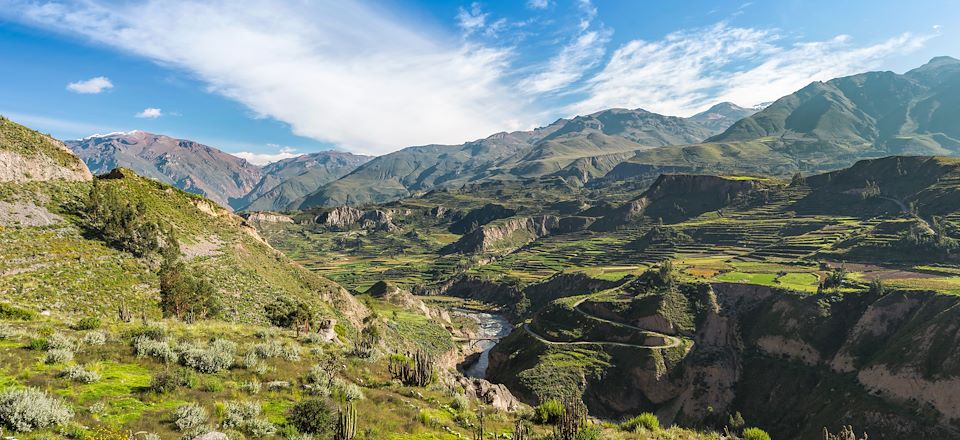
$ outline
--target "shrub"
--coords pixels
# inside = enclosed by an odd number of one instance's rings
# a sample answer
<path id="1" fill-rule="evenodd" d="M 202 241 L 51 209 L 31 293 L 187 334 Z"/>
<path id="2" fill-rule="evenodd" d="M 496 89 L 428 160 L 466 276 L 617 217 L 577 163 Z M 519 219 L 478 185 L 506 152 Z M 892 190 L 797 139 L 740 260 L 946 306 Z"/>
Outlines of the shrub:
<path id="1" fill-rule="evenodd" d="M 290 382 L 286 381 L 281 381 L 270 381 L 265 383 L 264 385 L 267 389 L 272 391 L 277 390 L 282 390 L 289 389 L 291 386 Z"/>
<path id="2" fill-rule="evenodd" d="M 264 307 L 265 315 L 272 324 L 278 327 L 288 328 L 308 323 L 313 319 L 313 312 L 310 307 L 306 303 L 281 296 L 268 305 Z"/>
<path id="3" fill-rule="evenodd" d="M 0 325 L 0 340 L 11 339 L 15 338 L 20 334 L 17 330 L 10 326 Z"/>
<path id="4" fill-rule="evenodd" d="M 77 347 L 76 342 L 71 338 L 61 333 L 54 333 L 47 339 L 48 343 L 47 348 L 50 350 L 57 349 L 74 351 Z"/>
<path id="5" fill-rule="evenodd" d="M 150 389 L 156 393 L 161 394 L 173 391 L 180 387 L 184 387 L 191 388 L 195 386 L 197 379 L 192 371 L 181 368 L 173 370 L 165 370 L 155 373 L 151 380 Z"/>
<path id="6" fill-rule="evenodd" d="M 211 378 L 204 381 L 202 385 L 202 390 L 209 392 L 214 392 L 214 393 L 223 391 L 225 387 L 223 382 L 216 378 Z"/>
<path id="7" fill-rule="evenodd" d="M 336 400 L 349 401 L 362 400 L 364 396 L 362 389 L 355 384 L 346 381 L 340 378 L 334 378 L 331 384 L 331 387 L 333 391 L 333 395 L 338 399 Z"/>
<path id="8" fill-rule="evenodd" d="M 61 425 L 73 418 L 73 412 L 61 400 L 49 396 L 43 392 L 33 388 L 7 390 L 0 394 L 0 423 L 16 431 L 25 432 Z"/>
<path id="9" fill-rule="evenodd" d="M 298 346 L 287 343 L 282 344 L 274 339 L 268 342 L 256 344 L 252 347 L 251 352 L 260 358 L 283 358 L 292 361 L 296 361 L 300 359 L 300 351 Z"/>
<path id="10" fill-rule="evenodd" d="M 542 424 L 554 424 L 561 418 L 564 413 L 564 408 L 563 403 L 555 399 L 551 399 L 543 402 L 535 408 L 535 422 Z"/>
<path id="11" fill-rule="evenodd" d="M 107 340 L 107 334 L 102 331 L 93 331 L 84 335 L 83 342 L 84 345 L 95 346 L 101 346 L 105 344 Z"/>
<path id="12" fill-rule="evenodd" d="M 141 337 L 155 341 L 162 341 L 166 339 L 166 329 L 157 325 L 144 325 L 129 332 L 129 336 L 133 341 Z"/>
<path id="13" fill-rule="evenodd" d="M 334 412 L 325 400 L 317 399 L 308 399 L 299 401 L 291 410 L 289 420 L 300 432 L 320 435 L 328 433 L 334 422 Z"/>
<path id="14" fill-rule="evenodd" d="M 44 359 L 44 363 L 49 364 L 56 364 L 65 363 L 73 360 L 74 354 L 72 351 L 65 349 L 52 349 L 47 351 Z"/>
<path id="15" fill-rule="evenodd" d="M 202 407 L 194 402 L 188 404 L 179 406 L 173 413 L 173 420 L 174 424 L 180 432 L 191 433 L 197 432 L 208 420 L 208 412 Z"/>
<path id="16" fill-rule="evenodd" d="M 36 351 L 46 351 L 49 347 L 49 343 L 47 339 L 43 338 L 34 338 L 36 337 L 30 339 L 27 345 L 28 349 Z"/>
<path id="17" fill-rule="evenodd" d="M 586 425 L 579 430 L 576 435 L 575 440 L 604 440 L 602 432 L 600 428 L 594 425 Z"/>
<path id="18" fill-rule="evenodd" d="M 79 365 L 73 365 L 63 370 L 60 374 L 60 376 L 76 382 L 88 384 L 96 382 L 100 380 L 100 376 L 97 372 L 90 371 Z"/>
<path id="19" fill-rule="evenodd" d="M 253 395 L 258 394 L 261 390 L 261 382 L 254 380 L 253 381 L 245 382 L 239 386 L 242 391 L 243 391 Z"/>
<path id="20" fill-rule="evenodd" d="M 98 329 L 101 325 L 101 320 L 96 317 L 85 317 L 75 323 L 72 327 L 75 330 L 93 330 Z"/>
<path id="21" fill-rule="evenodd" d="M 652 431 L 658 430 L 660 426 L 658 418 L 653 414 L 648 412 L 644 412 L 624 422 L 620 426 L 622 430 L 632 432 L 639 432 L 643 430 Z"/>
<path id="22" fill-rule="evenodd" d="M 150 357 L 165 363 L 170 364 L 176 362 L 179 358 L 177 351 L 166 341 L 160 341 L 152 339 L 145 335 L 141 335 L 136 337 L 133 341 L 133 345 L 136 355 L 141 358 L 146 357 Z"/>
<path id="23" fill-rule="evenodd" d="M 276 427 L 268 421 L 260 419 L 261 409 L 260 404 L 256 402 L 227 402 L 224 407 L 224 412 L 223 427 L 238 430 L 254 438 L 262 438 L 271 435 L 276 431 Z"/>
<path id="24" fill-rule="evenodd" d="M 468 409 L 469 409 L 469 400 L 464 394 L 456 393 L 451 403 L 451 407 L 456 410 L 462 411 Z"/>
<path id="25" fill-rule="evenodd" d="M 30 321 L 36 318 L 36 314 L 32 311 L 20 308 L 4 303 L 0 303 L 0 320 Z"/>
<path id="26" fill-rule="evenodd" d="M 236 349 L 236 344 L 230 341 L 221 339 L 216 339 L 206 349 L 194 348 L 189 348 L 181 352 L 181 363 L 198 371 L 204 373 L 215 373 L 232 367 L 234 363 L 234 357 Z"/>
<path id="27" fill-rule="evenodd" d="M 743 440 L 771 440 L 770 434 L 759 428 L 751 427 L 744 429 L 743 434 Z"/>

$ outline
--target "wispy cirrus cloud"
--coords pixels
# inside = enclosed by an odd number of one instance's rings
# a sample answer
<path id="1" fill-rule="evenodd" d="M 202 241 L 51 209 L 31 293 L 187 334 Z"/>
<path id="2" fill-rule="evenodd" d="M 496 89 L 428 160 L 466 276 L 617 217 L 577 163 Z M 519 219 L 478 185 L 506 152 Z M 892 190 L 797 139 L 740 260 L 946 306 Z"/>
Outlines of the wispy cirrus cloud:
<path id="1" fill-rule="evenodd" d="M 0 14 L 40 27 L 77 36 L 189 72 L 207 84 L 209 90 L 244 104 L 259 116 L 273 118 L 288 123 L 295 134 L 329 142 L 353 151 L 380 154 L 411 145 L 437 142 L 456 143 L 506 129 L 517 129 L 528 114 L 513 99 L 502 79 L 510 50 L 458 42 L 433 35 L 361 2 L 285 2 L 215 0 L 191 4 L 154 0 L 119 3 L 97 0 L 69 3 L 45 3 L 11 0 Z"/>
<path id="2" fill-rule="evenodd" d="M 458 143 L 500 131 L 529 128 L 555 119 L 615 107 L 643 108 L 665 114 L 688 115 L 725 99 L 744 106 L 772 100 L 816 81 L 881 67 L 889 57 L 907 53 L 923 45 L 932 35 L 900 34 L 883 41 L 862 43 L 843 35 L 821 41 L 800 41 L 777 29 L 733 26 L 723 21 L 707 27 L 680 29 L 658 38 L 627 40 L 611 45 L 613 29 L 605 27 L 596 6 L 588 0 L 578 0 L 572 4 L 542 0 L 527 0 L 534 18 L 516 19 L 485 11 L 478 2 L 467 4 L 449 19 L 451 27 L 445 31 L 402 20 L 366 2 L 272 2 L 265 0 L 209 0 L 187 4 L 162 0 L 81 0 L 56 3 L 33 0 L 6 0 L 0 17 L 83 39 L 153 61 L 162 66 L 185 72 L 205 83 L 208 90 L 243 104 L 257 117 L 272 118 L 290 125 L 291 132 L 360 153 L 381 154 L 411 145 L 434 143 Z M 81 84 L 101 77 L 75 83 L 78 90 L 96 90 Z M 552 17 L 538 10 L 545 8 L 559 13 Z M 176 115 L 156 109 L 155 115 Z"/>
<path id="3" fill-rule="evenodd" d="M 98 94 L 106 90 L 113 88 L 113 85 L 109 78 L 102 76 L 98 76 L 90 79 L 69 83 L 66 87 L 67 90 L 77 93 L 84 94 Z"/>
<path id="4" fill-rule="evenodd" d="M 587 113 L 610 107 L 642 108 L 671 115 L 690 115 L 720 101 L 731 101 L 741 105 L 752 105 L 772 100 L 793 92 L 812 82 L 857 73 L 877 67 L 887 57 L 912 51 L 922 46 L 931 36 L 906 33 L 872 45 L 856 46 L 850 37 L 841 35 L 826 41 L 787 43 L 777 30 L 735 27 L 723 22 L 705 28 L 677 31 L 655 41 L 633 40 L 619 47 L 599 73 L 585 81 L 579 90 L 585 97 L 567 107 L 570 113 Z"/>
<path id="5" fill-rule="evenodd" d="M 550 0 L 528 0 L 526 5 L 530 8 L 535 9 L 546 9 L 550 4 Z"/>
<path id="6" fill-rule="evenodd" d="M 552 57 L 534 74 L 522 80 L 519 84 L 520 89 L 527 93 L 537 94 L 561 91 L 582 78 L 588 71 L 600 63 L 606 51 L 612 32 L 601 25 L 598 29 L 590 29 L 597 14 L 597 8 L 588 0 L 580 0 L 578 4 L 582 14 L 577 27 L 578 31 L 568 43 L 561 47 L 558 53 Z"/>

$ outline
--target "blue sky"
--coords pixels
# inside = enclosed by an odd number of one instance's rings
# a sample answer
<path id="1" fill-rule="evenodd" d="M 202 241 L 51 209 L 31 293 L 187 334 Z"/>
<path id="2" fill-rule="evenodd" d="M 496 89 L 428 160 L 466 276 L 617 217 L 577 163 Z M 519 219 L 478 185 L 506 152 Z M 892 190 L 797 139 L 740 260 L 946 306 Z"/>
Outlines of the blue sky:
<path id="1" fill-rule="evenodd" d="M 260 162 L 328 148 L 378 155 L 415 144 L 458 143 L 506 130 L 527 129 L 564 117 L 615 107 L 641 108 L 684 117 L 724 100 L 747 106 L 775 99 L 811 82 L 868 70 L 905 71 L 941 54 L 958 57 L 960 3 L 952 0 L 870 1 L 525 0 L 486 2 L 389 0 L 345 2 L 224 0 L 186 3 L 160 0 L 47 2 L 32 0 L 0 0 L 0 114 L 67 140 L 104 132 L 139 129 L 200 141 Z"/>

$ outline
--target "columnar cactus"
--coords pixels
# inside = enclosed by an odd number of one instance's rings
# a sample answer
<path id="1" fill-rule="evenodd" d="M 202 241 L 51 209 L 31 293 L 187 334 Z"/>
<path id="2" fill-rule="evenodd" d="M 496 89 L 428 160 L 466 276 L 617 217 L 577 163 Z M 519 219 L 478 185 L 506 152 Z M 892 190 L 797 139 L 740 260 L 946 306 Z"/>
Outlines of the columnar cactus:
<path id="1" fill-rule="evenodd" d="M 334 435 L 334 440 L 352 440 L 355 438 L 357 430 L 357 414 L 354 402 L 347 402 L 339 412 L 339 414 Z"/>

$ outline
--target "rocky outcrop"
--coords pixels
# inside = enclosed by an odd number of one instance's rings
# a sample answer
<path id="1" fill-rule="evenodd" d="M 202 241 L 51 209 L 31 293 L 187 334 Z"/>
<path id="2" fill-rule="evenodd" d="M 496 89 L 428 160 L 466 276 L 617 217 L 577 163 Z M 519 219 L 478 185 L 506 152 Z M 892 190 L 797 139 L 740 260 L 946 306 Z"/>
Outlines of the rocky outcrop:
<path id="1" fill-rule="evenodd" d="M 447 327 L 451 326 L 451 319 L 449 314 L 446 310 L 427 306 L 425 302 L 415 296 L 411 292 L 401 289 L 388 281 L 378 281 L 365 292 L 375 298 L 381 299 L 390 303 L 401 307 L 424 315 Z"/>
<path id="2" fill-rule="evenodd" d="M 59 163 L 50 157 L 41 155 L 25 155 L 10 151 L 0 150 L 0 182 L 8 182 L 21 183 L 31 181 L 49 181 L 53 180 L 88 181 L 92 179 L 92 175 L 83 163 L 78 160 L 76 164 L 69 164 Z M 55 142 L 51 138 L 50 142 Z"/>
<path id="3" fill-rule="evenodd" d="M 560 218 L 550 215 L 531 217 L 515 217 L 485 225 L 464 236 L 459 240 L 441 250 L 444 254 L 455 253 L 473 254 L 494 253 L 507 253 L 520 247 L 536 239 L 560 230 Z"/>
<path id="4" fill-rule="evenodd" d="M 248 223 L 255 224 L 264 224 L 293 223 L 295 222 L 291 217 L 279 214 L 263 211 L 258 211 L 242 215 Z"/>
<path id="5" fill-rule="evenodd" d="M 467 212 L 463 217 L 451 224 L 449 231 L 456 234 L 465 234 L 470 232 L 481 226 L 485 225 L 495 220 L 511 217 L 516 214 L 515 210 L 507 208 L 501 205 L 491 203 Z"/>
<path id="6" fill-rule="evenodd" d="M 392 221 L 392 213 L 382 210 L 363 210 L 347 206 L 340 206 L 324 212 L 316 216 L 314 220 L 316 224 L 323 225 L 339 231 L 347 230 L 353 227 L 358 227 L 370 230 L 378 230 L 392 232 L 399 229 Z"/>
<path id="7" fill-rule="evenodd" d="M 29 129 L 0 116 L 0 182 L 22 183 L 32 181 L 49 181 L 53 180 L 84 181 L 92 181 L 92 175 L 86 165 L 78 158 L 61 142 L 51 137 Z"/>
<path id="8" fill-rule="evenodd" d="M 495 384 L 483 379 L 460 376 L 457 380 L 457 384 L 464 389 L 467 396 L 475 397 L 484 404 L 489 405 L 500 411 L 511 412 L 517 412 L 521 407 L 521 403 L 512 394 L 507 387 L 501 384 Z"/>
<path id="9" fill-rule="evenodd" d="M 642 216 L 652 220 L 673 223 L 697 216 L 706 212 L 717 210 L 735 203 L 747 203 L 755 196 L 760 196 L 768 186 L 763 180 L 750 178 L 730 178 L 719 176 L 687 174 L 665 174 L 660 176 L 652 186 L 640 196 L 621 206 L 612 213 L 603 217 L 592 225 L 591 229 L 599 231 L 608 231 L 638 221 Z"/>

